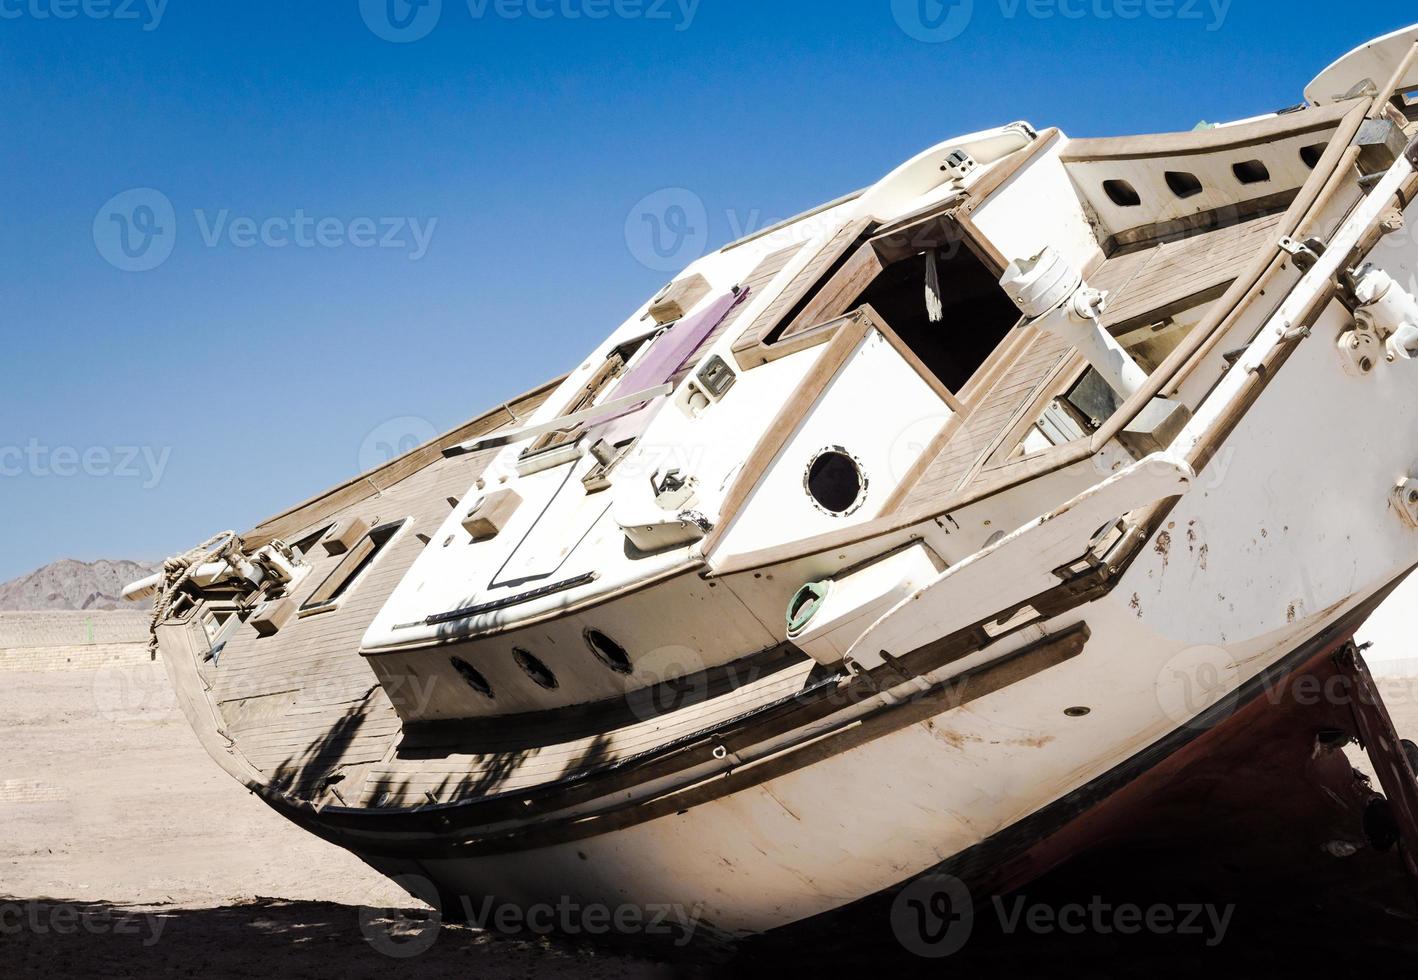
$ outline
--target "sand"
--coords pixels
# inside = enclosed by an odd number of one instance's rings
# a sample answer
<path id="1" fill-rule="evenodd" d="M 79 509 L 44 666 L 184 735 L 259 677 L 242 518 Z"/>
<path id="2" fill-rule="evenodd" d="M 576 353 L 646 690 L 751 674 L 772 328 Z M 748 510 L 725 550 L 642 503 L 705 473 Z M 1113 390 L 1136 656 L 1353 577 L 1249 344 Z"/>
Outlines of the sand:
<path id="1" fill-rule="evenodd" d="M 429 951 L 408 959 L 391 957 L 376 948 L 411 927 L 383 910 L 417 905 L 401 890 L 348 853 L 291 826 L 212 764 L 177 709 L 161 664 L 128 662 L 97 668 L 0 672 L 0 743 L 5 749 L 0 785 L 0 977 L 156 976 L 194 972 L 206 977 L 402 976 L 555 977 L 642 977 L 664 972 L 646 963 L 538 941 L 496 940 L 468 928 L 443 927 Z"/>
<path id="2" fill-rule="evenodd" d="M 432 926 L 403 892 L 348 853 L 292 827 L 212 765 L 177 711 L 161 664 L 146 663 L 131 649 L 126 657 L 99 664 L 80 658 L 61 668 L 0 670 L 0 742 L 6 750 L 0 784 L 0 977 L 293 977 L 634 977 L 723 974 L 727 968 L 682 958 L 673 964 L 579 948 L 561 941 L 494 937 L 466 927 Z M 1323 932 L 1331 960 L 1349 956 L 1336 911 L 1351 907 L 1363 922 L 1392 917 L 1401 937 L 1411 930 L 1411 911 L 1366 905 L 1330 893 L 1326 902 L 1262 918 L 1251 938 L 1212 949 L 1201 941 L 1121 944 L 1117 936 L 996 936 L 972 940 L 971 960 L 1021 975 L 1092 976 L 1098 968 L 1116 974 L 1119 963 L 1167 976 L 1244 963 L 1255 969 L 1272 962 L 1293 928 L 1311 943 Z M 890 941 L 838 934 L 849 951 L 825 953 L 830 965 L 866 972 L 935 976 L 967 967 L 967 960 L 915 960 Z M 798 972 L 811 948 L 766 945 L 733 964 L 733 974 Z M 1059 903 L 1095 893 L 1104 875 L 1088 868 L 1040 881 L 1037 892 Z M 1418 680 L 1391 687 L 1400 731 L 1418 734 Z M 1364 956 L 1398 964 L 1418 954 L 1418 944 L 1393 945 L 1388 929 L 1363 942 Z"/>

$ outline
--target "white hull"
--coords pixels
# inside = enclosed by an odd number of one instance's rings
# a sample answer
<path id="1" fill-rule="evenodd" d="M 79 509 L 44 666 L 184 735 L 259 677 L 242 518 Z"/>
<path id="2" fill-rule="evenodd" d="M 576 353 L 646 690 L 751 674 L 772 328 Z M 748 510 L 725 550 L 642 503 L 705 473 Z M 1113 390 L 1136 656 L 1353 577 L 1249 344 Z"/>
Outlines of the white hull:
<path id="1" fill-rule="evenodd" d="M 478 422 L 401 462 L 373 499 L 353 483 L 246 536 L 266 549 L 197 555 L 188 579 L 159 582 L 164 650 L 187 713 L 215 759 L 284 813 L 445 900 L 493 898 L 513 906 L 662 909 L 716 937 L 752 936 L 845 907 L 932 870 L 997 860 L 982 844 L 1060 830 L 1258 697 L 1282 697 L 1287 674 L 1340 645 L 1418 560 L 1418 361 L 1405 352 L 1407 284 L 1418 286 L 1418 240 L 1396 216 L 1418 189 L 1418 150 L 1394 151 L 1405 130 L 1384 98 L 1224 130 L 1124 141 L 1073 141 L 1020 124 L 937 147 L 821 215 L 828 225 L 798 252 L 792 227 L 769 233 L 753 256 L 730 247 L 698 265 L 524 417 Z M 902 268 L 936 271 L 943 242 L 919 236 L 949 234 L 962 318 L 1004 317 L 1000 342 L 963 369 L 897 291 Z M 1030 270 L 1069 270 L 1074 262 L 1121 294 L 1112 316 L 1081 277 L 1034 311 Z M 1365 258 L 1398 284 L 1386 300 L 1362 295 Z M 853 472 L 850 494 L 817 479 L 822 459 Z M 1219 188 L 1259 183 L 1288 189 L 1236 202 Z M 1104 410 L 1077 394 L 1095 376 L 1117 398 Z M 684 687 L 696 697 L 666 707 L 656 697 Z M 867 296 L 915 329 L 894 330 Z M 644 318 L 670 326 L 645 340 Z"/>

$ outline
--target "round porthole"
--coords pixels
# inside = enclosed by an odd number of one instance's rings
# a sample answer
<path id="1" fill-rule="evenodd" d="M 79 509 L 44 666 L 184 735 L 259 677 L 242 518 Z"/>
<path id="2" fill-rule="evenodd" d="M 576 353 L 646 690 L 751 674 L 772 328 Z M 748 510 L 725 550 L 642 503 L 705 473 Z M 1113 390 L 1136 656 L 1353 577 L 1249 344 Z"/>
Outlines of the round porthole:
<path id="1" fill-rule="evenodd" d="M 867 481 L 858 460 L 841 447 L 829 447 L 817 455 L 809 465 L 805 477 L 805 489 L 816 505 L 829 514 L 843 516 L 856 511 L 866 500 Z"/>
<path id="2" fill-rule="evenodd" d="M 460 658 L 454 657 L 451 661 L 452 665 L 468 686 L 489 699 L 494 699 L 494 694 L 492 687 L 485 677 L 473 666 Z"/>
<path id="3" fill-rule="evenodd" d="M 555 675 L 547 665 L 538 658 L 526 650 L 518 648 L 513 651 L 514 659 L 523 672 L 537 684 L 544 689 L 553 690 L 559 687 L 559 683 Z"/>
<path id="4" fill-rule="evenodd" d="M 585 632 L 585 639 L 590 649 L 603 664 L 615 672 L 628 675 L 633 672 L 634 667 L 625 649 L 602 632 L 592 629 Z"/>

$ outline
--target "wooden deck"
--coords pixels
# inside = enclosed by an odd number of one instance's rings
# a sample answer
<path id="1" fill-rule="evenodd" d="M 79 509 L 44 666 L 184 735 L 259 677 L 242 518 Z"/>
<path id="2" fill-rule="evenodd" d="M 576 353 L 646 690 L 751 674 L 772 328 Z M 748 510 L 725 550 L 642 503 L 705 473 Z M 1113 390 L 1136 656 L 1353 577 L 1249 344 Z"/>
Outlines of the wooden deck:
<path id="1" fill-rule="evenodd" d="M 1091 286 L 1109 291 L 1110 300 L 1103 324 L 1117 336 L 1220 297 L 1251 258 L 1278 229 L 1282 216 L 1272 215 L 1113 256 L 1088 278 Z M 904 509 L 927 506 L 967 487 L 1037 402 L 1042 391 L 1077 354 L 1058 337 L 1037 332 L 1005 374 L 974 405 L 966 421 L 940 451 L 901 504 Z"/>
<path id="2" fill-rule="evenodd" d="M 334 515 L 335 519 L 356 515 L 385 522 L 410 517 L 410 523 L 334 611 L 294 620 L 273 636 L 262 638 L 249 628 L 240 629 L 220 653 L 213 677 L 213 694 L 231 737 L 252 765 L 280 786 L 302 797 L 319 797 L 326 782 L 337 774 L 351 777 L 336 785 L 342 796 L 352 783 L 358 796 L 359 767 L 379 762 L 390 753 L 401 726 L 397 715 L 358 649 L 364 632 L 425 545 L 418 535 L 433 535 L 450 510 L 447 498 L 462 498 L 498 450 L 436 462 L 371 499 L 358 502 Z M 293 595 L 302 603 L 341 559 L 316 549 L 313 569 Z"/>

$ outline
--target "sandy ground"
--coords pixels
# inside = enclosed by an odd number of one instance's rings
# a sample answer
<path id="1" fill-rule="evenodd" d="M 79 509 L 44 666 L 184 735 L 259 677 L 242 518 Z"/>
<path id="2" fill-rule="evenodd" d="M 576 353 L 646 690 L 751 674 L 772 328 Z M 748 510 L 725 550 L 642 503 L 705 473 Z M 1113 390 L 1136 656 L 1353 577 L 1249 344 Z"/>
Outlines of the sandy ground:
<path id="1" fill-rule="evenodd" d="M 207 977 L 427 976 L 532 977 L 635 977 L 663 975 L 666 970 L 643 962 L 534 941 L 493 940 L 470 929 L 443 928 L 430 950 L 416 957 L 388 956 L 380 948 L 401 952 L 406 933 L 418 940 L 422 925 L 382 911 L 415 905 L 402 891 L 354 857 L 291 826 L 211 764 L 174 704 L 161 663 L 32 673 L 7 670 L 0 685 L 0 869 L 0 977 L 149 977 L 190 973 Z"/>
<path id="2" fill-rule="evenodd" d="M 1115 935 L 1011 937 L 978 929 L 969 960 L 917 960 L 864 926 L 861 941 L 850 933 L 752 950 L 730 966 L 599 952 L 547 940 L 493 937 L 466 927 L 432 926 L 417 912 L 391 912 L 414 905 L 400 890 L 347 853 L 293 828 L 210 764 L 175 707 L 161 664 L 131 663 L 38 672 L 0 671 L 0 874 L 0 977 L 149 977 L 173 974 L 208 977 L 601 977 L 606 978 L 798 972 L 813 953 L 824 965 L 932 976 L 972 964 L 1022 975 L 1082 976 L 1181 975 L 1242 964 L 1259 976 L 1284 947 L 1295 953 L 1293 936 L 1321 933 L 1332 943 L 1331 958 L 1346 956 L 1344 916 L 1385 927 L 1361 940 L 1362 968 L 1412 962 L 1418 951 L 1412 911 L 1342 892 L 1316 896 L 1253 921 L 1248 937 L 1214 949 L 1205 940 L 1124 941 Z M 1057 906 L 1107 887 L 1120 896 L 1131 886 L 1149 895 L 1157 877 L 1127 884 L 1138 863 L 1125 857 L 1122 869 L 1079 869 L 1042 880 L 1036 893 Z M 1390 687 L 1400 731 L 1418 734 L 1418 680 Z M 1330 976 L 1351 975 L 1330 966 Z"/>

